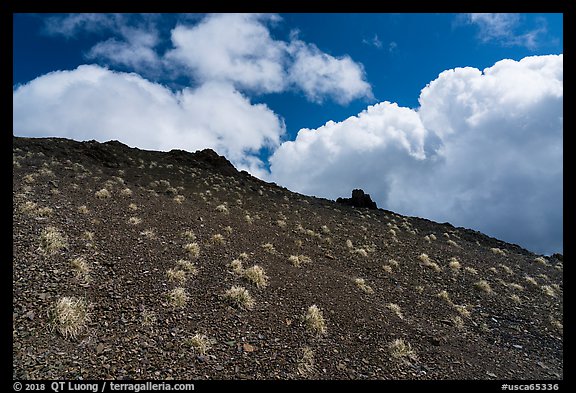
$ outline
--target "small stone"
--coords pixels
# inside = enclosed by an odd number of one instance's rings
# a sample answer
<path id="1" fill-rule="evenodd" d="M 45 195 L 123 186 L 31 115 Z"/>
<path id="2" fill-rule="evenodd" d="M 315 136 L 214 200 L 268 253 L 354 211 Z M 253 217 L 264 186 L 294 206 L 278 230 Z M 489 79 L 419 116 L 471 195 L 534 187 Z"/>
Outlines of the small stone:
<path id="1" fill-rule="evenodd" d="M 253 345 L 252 347 L 252 345 L 248 343 L 244 343 L 243 346 L 244 351 L 247 352 L 253 352 L 255 349 Z"/>
<path id="2" fill-rule="evenodd" d="M 487 375 L 493 378 L 497 378 L 497 377 L 494 373 L 488 372 L 486 372 Z"/>
<path id="3" fill-rule="evenodd" d="M 521 349 L 524 347 L 521 345 L 513 344 L 515 345 L 511 345 L 515 348 L 517 349 Z"/>
<path id="4" fill-rule="evenodd" d="M 99 343 L 96 347 L 96 353 L 98 354 L 102 353 L 104 349 L 104 345 L 101 343 Z"/>

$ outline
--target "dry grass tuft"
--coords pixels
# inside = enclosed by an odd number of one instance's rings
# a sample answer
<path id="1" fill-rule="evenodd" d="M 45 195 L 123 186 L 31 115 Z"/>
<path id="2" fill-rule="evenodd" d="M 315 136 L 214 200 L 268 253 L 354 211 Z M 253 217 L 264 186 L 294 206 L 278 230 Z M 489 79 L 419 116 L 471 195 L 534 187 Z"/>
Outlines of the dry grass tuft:
<path id="1" fill-rule="evenodd" d="M 182 233 L 182 237 L 186 240 L 190 242 L 194 242 L 196 240 L 196 236 L 192 230 L 187 230 Z"/>
<path id="2" fill-rule="evenodd" d="M 391 274 L 393 273 L 393 269 L 392 268 L 390 265 L 386 264 L 387 265 L 383 265 L 383 269 L 386 273 Z"/>
<path id="3" fill-rule="evenodd" d="M 53 309 L 51 311 L 51 329 L 55 329 L 65 338 L 74 338 L 86 327 L 86 323 L 90 320 L 90 317 L 88 309 L 89 307 L 86 301 L 82 299 L 74 297 L 62 297 L 57 302 Z"/>
<path id="4" fill-rule="evenodd" d="M 138 225 L 143 221 L 140 218 L 136 217 L 130 217 L 128 221 L 129 224 L 134 225 Z"/>
<path id="5" fill-rule="evenodd" d="M 133 193 L 131 189 L 127 188 L 125 188 L 121 190 L 120 195 L 124 197 L 131 197 Z"/>
<path id="6" fill-rule="evenodd" d="M 201 355 L 205 355 L 208 350 L 212 348 L 212 345 L 215 344 L 215 340 L 210 339 L 205 335 L 197 333 L 192 337 L 190 339 L 186 340 L 186 344 L 190 345 L 193 349 Z"/>
<path id="7" fill-rule="evenodd" d="M 443 290 L 437 294 L 437 298 L 438 297 L 443 300 L 450 304 L 452 304 L 452 300 L 451 300 L 447 291 L 445 290 Z"/>
<path id="8" fill-rule="evenodd" d="M 355 249 L 352 251 L 351 252 L 355 254 L 361 255 L 363 257 L 367 257 L 368 255 L 367 251 L 365 249 L 361 248 L 359 249 Z"/>
<path id="9" fill-rule="evenodd" d="M 285 220 L 280 220 L 280 219 L 276 221 L 276 225 L 279 227 L 283 229 L 286 228 L 287 224 Z"/>
<path id="10" fill-rule="evenodd" d="M 551 297 L 556 297 L 556 294 L 554 290 L 551 286 L 547 285 L 543 285 L 541 288 L 544 294 Z"/>
<path id="11" fill-rule="evenodd" d="M 521 291 L 524 290 L 524 287 L 516 283 L 509 283 L 507 286 L 513 289 Z"/>
<path id="12" fill-rule="evenodd" d="M 544 265 L 547 265 L 547 263 L 545 259 L 546 258 L 540 257 L 538 257 L 534 259 L 534 262 Z"/>
<path id="13" fill-rule="evenodd" d="M 37 215 L 40 217 L 50 217 L 53 213 L 53 209 L 49 207 L 42 207 L 37 210 Z"/>
<path id="14" fill-rule="evenodd" d="M 466 267 L 464 268 L 465 272 L 475 275 L 479 274 L 478 273 L 477 270 L 471 267 Z"/>
<path id="15" fill-rule="evenodd" d="M 30 201 L 26 201 L 26 202 L 20 205 L 19 207 L 19 211 L 22 213 L 28 214 L 32 215 L 36 213 L 37 205 L 36 203 Z"/>
<path id="16" fill-rule="evenodd" d="M 520 304 L 521 303 L 521 299 L 518 295 L 514 294 L 510 296 L 510 299 L 516 303 Z"/>
<path id="17" fill-rule="evenodd" d="M 258 288 L 263 288 L 267 286 L 269 277 L 265 273 L 264 269 L 258 265 L 255 265 L 243 271 L 243 277 L 253 284 Z"/>
<path id="18" fill-rule="evenodd" d="M 90 270 L 89 266 L 85 259 L 81 257 L 79 257 L 69 261 L 76 272 L 76 278 L 85 282 L 89 282 L 90 280 L 90 275 L 89 277 Z"/>
<path id="19" fill-rule="evenodd" d="M 459 316 L 453 316 L 451 319 L 452 323 L 456 328 L 460 330 L 460 329 L 464 328 L 464 320 Z"/>
<path id="20" fill-rule="evenodd" d="M 550 316 L 549 318 L 550 322 L 551 325 L 555 328 L 561 331 L 563 331 L 563 323 L 554 318 L 555 317 Z"/>
<path id="21" fill-rule="evenodd" d="M 453 306 L 460 315 L 464 317 L 468 317 L 470 316 L 470 312 L 466 306 L 462 305 L 453 305 Z"/>
<path id="22" fill-rule="evenodd" d="M 249 310 L 253 309 L 255 302 L 249 292 L 244 287 L 238 286 L 233 286 L 225 292 L 224 297 L 226 299 L 234 306 L 244 309 Z"/>
<path id="23" fill-rule="evenodd" d="M 66 240 L 60 231 L 54 227 L 46 227 L 42 232 L 40 236 L 40 248 L 43 253 L 49 255 L 55 254 L 61 250 L 68 248 L 68 244 Z"/>
<path id="24" fill-rule="evenodd" d="M 415 352 L 412 349 L 410 343 L 406 342 L 402 339 L 396 339 L 390 343 L 389 347 L 391 355 L 394 359 L 412 358 L 415 356 Z"/>
<path id="25" fill-rule="evenodd" d="M 491 294 L 492 293 L 492 289 L 487 281 L 483 280 L 477 281 L 474 285 L 475 288 L 487 294 Z"/>
<path id="26" fill-rule="evenodd" d="M 276 250 L 273 244 L 269 243 L 265 243 L 264 245 L 263 243 L 261 247 L 267 252 L 272 254 L 276 253 Z"/>
<path id="27" fill-rule="evenodd" d="M 389 309 L 393 312 L 394 312 L 397 317 L 401 319 L 404 319 L 401 308 L 398 304 L 393 303 L 389 303 L 385 306 Z"/>
<path id="28" fill-rule="evenodd" d="M 186 198 L 184 196 L 180 195 L 176 195 L 173 199 L 176 203 L 181 204 L 183 203 Z"/>
<path id="29" fill-rule="evenodd" d="M 211 240 L 212 244 L 217 245 L 224 245 L 225 243 L 225 239 L 223 235 L 219 234 L 214 234 L 213 236 L 212 234 Z"/>
<path id="30" fill-rule="evenodd" d="M 291 255 L 288 259 L 292 265 L 296 267 L 300 267 L 303 264 L 312 262 L 310 261 L 312 260 L 308 257 L 303 255 L 299 255 L 295 256 L 296 255 Z"/>
<path id="31" fill-rule="evenodd" d="M 195 242 L 191 243 L 188 243 L 183 246 L 183 247 L 188 253 L 191 257 L 196 258 L 199 256 L 200 252 L 200 246 Z"/>
<path id="32" fill-rule="evenodd" d="M 330 234 L 330 230 L 327 225 L 322 225 L 321 228 L 322 233 L 326 235 Z"/>
<path id="33" fill-rule="evenodd" d="M 346 247 L 350 249 L 353 249 L 353 244 L 351 240 L 349 239 L 347 239 L 346 242 Z"/>
<path id="34" fill-rule="evenodd" d="M 156 314 L 154 311 L 150 311 L 145 309 L 141 312 L 141 322 L 142 326 L 146 327 L 150 327 L 156 322 L 157 318 Z"/>
<path id="35" fill-rule="evenodd" d="M 538 286 L 538 284 L 535 279 L 529 276 L 525 276 L 524 278 L 526 282 L 527 282 L 532 285 L 537 286 Z"/>
<path id="36" fill-rule="evenodd" d="M 457 271 L 461 268 L 461 264 L 460 263 L 456 257 L 452 257 L 450 260 L 449 265 L 449 267 L 453 270 Z"/>
<path id="37" fill-rule="evenodd" d="M 356 278 L 355 280 L 354 278 L 354 283 L 363 291 L 370 294 L 374 293 L 373 289 L 367 284 L 363 278 Z"/>
<path id="38" fill-rule="evenodd" d="M 448 242 L 447 243 L 455 247 L 460 247 L 456 242 L 450 239 L 446 241 Z"/>
<path id="39" fill-rule="evenodd" d="M 229 211 L 226 205 L 225 204 L 221 204 L 221 205 L 216 206 L 215 210 L 218 212 L 225 214 L 229 214 Z"/>
<path id="40" fill-rule="evenodd" d="M 176 262 L 176 264 L 184 271 L 192 275 L 196 275 L 198 272 L 198 270 L 194 263 L 190 261 L 182 259 L 181 259 Z"/>
<path id="41" fill-rule="evenodd" d="M 298 357 L 297 366 L 298 373 L 303 376 L 310 375 L 314 370 L 314 351 L 310 347 L 306 346 L 301 349 L 300 357 Z"/>
<path id="42" fill-rule="evenodd" d="M 229 265 L 232 269 L 233 272 L 237 275 L 243 275 L 244 271 L 242 264 L 242 260 L 241 262 L 239 259 L 234 259 Z"/>
<path id="43" fill-rule="evenodd" d="M 177 269 L 171 268 L 166 273 L 167 277 L 170 282 L 174 282 L 180 285 L 184 284 L 186 280 L 186 275 L 185 271 Z"/>
<path id="44" fill-rule="evenodd" d="M 135 203 L 131 203 L 128 205 L 128 209 L 132 211 L 134 211 L 138 210 L 138 208 L 136 204 Z"/>
<path id="45" fill-rule="evenodd" d="M 86 214 L 89 213 L 89 210 L 86 205 L 82 205 L 78 207 L 77 211 L 82 214 Z"/>
<path id="46" fill-rule="evenodd" d="M 424 253 L 421 253 L 418 258 L 423 263 L 421 264 L 435 271 L 435 272 L 439 272 L 442 270 L 441 269 L 437 263 L 431 261 L 428 255 Z"/>
<path id="47" fill-rule="evenodd" d="M 185 306 L 188 300 L 188 295 L 185 289 L 181 287 L 177 287 L 170 291 L 167 295 L 169 303 L 172 307 L 177 308 L 181 308 Z"/>
<path id="48" fill-rule="evenodd" d="M 95 197 L 99 199 L 106 199 L 111 197 L 111 195 L 110 191 L 105 188 L 95 192 Z"/>
<path id="49" fill-rule="evenodd" d="M 497 248 L 491 248 L 490 250 L 495 254 L 504 256 L 506 255 L 505 251 L 501 250 L 503 249 Z"/>
<path id="50" fill-rule="evenodd" d="M 305 322 L 308 330 L 318 336 L 326 333 L 326 324 L 323 315 L 322 311 L 313 303 L 308 309 L 304 317 Z"/>
<path id="51" fill-rule="evenodd" d="M 503 264 L 499 264 L 499 265 L 505 273 L 509 274 L 510 275 L 514 274 L 513 270 L 509 267 Z"/>

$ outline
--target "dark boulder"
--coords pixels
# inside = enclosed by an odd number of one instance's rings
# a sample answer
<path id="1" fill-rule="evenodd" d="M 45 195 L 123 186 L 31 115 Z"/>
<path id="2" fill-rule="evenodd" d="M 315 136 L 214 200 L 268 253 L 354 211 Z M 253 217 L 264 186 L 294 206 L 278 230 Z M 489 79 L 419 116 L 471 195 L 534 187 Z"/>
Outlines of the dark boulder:
<path id="1" fill-rule="evenodd" d="M 362 189 L 353 189 L 351 198 L 338 198 L 335 202 L 346 205 L 360 208 L 377 209 L 376 202 L 372 201 L 372 200 L 369 194 L 365 194 Z"/>

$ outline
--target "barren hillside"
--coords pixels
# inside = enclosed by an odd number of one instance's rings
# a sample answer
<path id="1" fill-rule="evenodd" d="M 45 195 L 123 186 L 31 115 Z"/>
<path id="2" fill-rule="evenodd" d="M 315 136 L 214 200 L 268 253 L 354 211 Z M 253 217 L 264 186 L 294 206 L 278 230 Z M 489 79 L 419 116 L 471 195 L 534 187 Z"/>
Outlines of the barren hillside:
<path id="1" fill-rule="evenodd" d="M 543 257 L 473 231 L 386 211 L 353 208 L 329 200 L 300 195 L 237 171 L 226 159 L 209 150 L 193 153 L 179 151 L 157 152 L 134 149 L 119 143 L 75 142 L 70 140 L 13 138 L 13 377 L 20 379 L 536 379 L 563 379 L 563 257 Z"/>

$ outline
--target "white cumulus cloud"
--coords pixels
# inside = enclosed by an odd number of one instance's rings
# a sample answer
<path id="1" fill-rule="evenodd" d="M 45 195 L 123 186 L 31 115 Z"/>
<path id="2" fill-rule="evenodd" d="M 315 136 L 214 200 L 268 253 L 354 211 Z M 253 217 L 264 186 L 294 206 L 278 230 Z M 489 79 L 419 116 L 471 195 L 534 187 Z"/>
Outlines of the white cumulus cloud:
<path id="1" fill-rule="evenodd" d="M 296 140 L 283 143 L 271 158 L 270 179 L 300 192 L 332 198 L 349 195 L 351 189 L 359 187 L 370 193 L 380 206 L 403 214 L 414 215 L 473 228 L 505 240 L 531 246 L 533 251 L 550 252 L 562 249 L 563 56 L 530 56 L 519 61 L 504 60 L 483 71 L 469 67 L 446 70 L 420 92 L 420 108 L 413 110 L 385 102 L 370 107 L 358 115 L 340 122 L 329 122 L 315 130 L 301 129 Z"/>
<path id="2" fill-rule="evenodd" d="M 264 104 L 254 104 L 228 84 L 213 82 L 204 84 L 195 89 L 188 88 L 174 92 L 162 85 L 151 82 L 134 73 L 114 72 L 96 65 L 83 65 L 72 71 L 57 71 L 44 75 L 16 88 L 13 93 L 13 129 L 16 136 L 56 136 L 82 140 L 93 139 L 104 141 L 115 139 L 132 146 L 146 149 L 165 150 L 176 148 L 192 151 L 209 147 L 226 156 L 238 167 L 257 173 L 261 170 L 257 153 L 260 148 L 277 146 L 285 130 L 284 122 Z"/>

